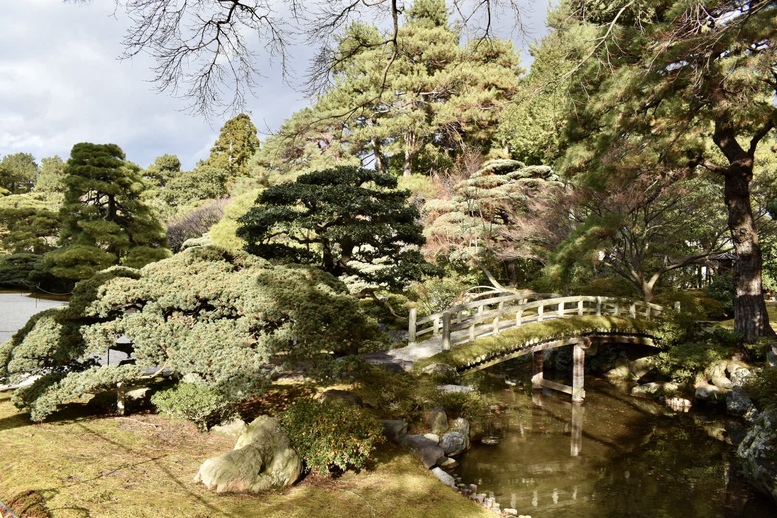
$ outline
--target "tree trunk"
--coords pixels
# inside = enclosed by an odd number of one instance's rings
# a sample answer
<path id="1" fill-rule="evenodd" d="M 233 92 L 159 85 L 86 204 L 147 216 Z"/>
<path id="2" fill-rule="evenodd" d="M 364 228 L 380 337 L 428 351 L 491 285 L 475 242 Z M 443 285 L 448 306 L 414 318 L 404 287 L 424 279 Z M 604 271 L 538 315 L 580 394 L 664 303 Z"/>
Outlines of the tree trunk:
<path id="1" fill-rule="evenodd" d="M 403 177 L 410 177 L 412 174 L 412 161 L 417 150 L 417 136 L 414 131 L 410 130 L 405 136 L 405 152 L 403 172 Z"/>
<path id="2" fill-rule="evenodd" d="M 762 254 L 751 208 L 749 186 L 752 176 L 752 167 L 735 162 L 729 166 L 725 174 L 724 193 L 725 202 L 728 210 L 728 224 L 736 254 L 736 260 L 734 266 L 734 285 L 735 293 L 734 308 L 735 330 L 743 335 L 746 342 L 751 343 L 759 336 L 773 336 L 774 332 L 770 326 L 762 289 Z"/>

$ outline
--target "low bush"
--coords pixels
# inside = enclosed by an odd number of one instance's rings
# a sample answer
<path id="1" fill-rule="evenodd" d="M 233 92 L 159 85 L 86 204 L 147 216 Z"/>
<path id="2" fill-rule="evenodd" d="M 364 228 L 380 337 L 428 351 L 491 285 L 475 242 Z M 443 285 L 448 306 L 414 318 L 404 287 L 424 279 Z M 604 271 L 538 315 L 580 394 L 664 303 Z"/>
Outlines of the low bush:
<path id="1" fill-rule="evenodd" d="M 765 368 L 755 376 L 751 377 L 747 385 L 747 390 L 757 407 L 761 410 L 777 407 L 777 368 Z"/>
<path id="2" fill-rule="evenodd" d="M 737 346 L 731 343 L 717 342 L 712 340 L 696 341 L 677 345 L 650 358 L 651 364 L 662 374 L 668 377 L 674 382 L 682 384 L 691 384 L 697 381 L 707 367 L 717 362 L 729 359 L 737 350 Z"/>
<path id="3" fill-rule="evenodd" d="M 489 403 L 483 394 L 476 392 L 445 392 L 438 389 L 432 397 L 429 407 L 439 406 L 445 409 L 446 414 L 449 419 L 460 417 L 466 419 L 469 423 L 472 431 L 472 435 L 481 435 L 485 432 L 493 428 L 492 418 Z"/>
<path id="4" fill-rule="evenodd" d="M 216 390 L 207 386 L 190 383 L 182 383 L 174 387 L 157 392 L 151 396 L 151 401 L 160 413 L 175 417 L 193 421 L 200 430 L 206 430 L 226 418 L 231 413 L 231 407 L 227 403 L 225 398 Z"/>
<path id="5" fill-rule="evenodd" d="M 383 441 L 382 426 L 367 410 L 339 401 L 320 402 L 311 400 L 299 400 L 279 416 L 291 439 L 291 443 L 302 459 L 308 470 L 324 475 L 339 471 L 362 468 L 370 456 L 376 444 Z"/>

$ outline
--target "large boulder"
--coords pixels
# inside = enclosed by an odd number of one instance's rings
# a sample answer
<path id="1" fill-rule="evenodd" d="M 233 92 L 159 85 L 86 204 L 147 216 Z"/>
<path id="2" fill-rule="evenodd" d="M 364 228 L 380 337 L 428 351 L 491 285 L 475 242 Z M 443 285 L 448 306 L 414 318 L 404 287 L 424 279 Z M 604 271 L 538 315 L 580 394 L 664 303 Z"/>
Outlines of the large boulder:
<path id="1" fill-rule="evenodd" d="M 388 439 L 396 443 L 400 443 L 402 438 L 407 434 L 408 428 L 408 422 L 401 420 L 379 420 L 383 427 L 383 435 Z"/>
<path id="2" fill-rule="evenodd" d="M 201 466 L 195 478 L 195 482 L 202 482 L 210 489 L 214 489 L 218 492 L 257 492 L 273 488 L 284 488 L 296 482 L 302 471 L 302 463 L 296 451 L 291 447 L 289 438 L 277 419 L 267 416 L 260 416 L 251 423 L 238 439 L 233 450 L 220 456 L 206 460 Z"/>
<path id="3" fill-rule="evenodd" d="M 451 432 L 445 433 L 440 440 L 440 444 L 446 456 L 455 456 L 464 452 L 467 448 L 468 438 L 464 436 L 461 432 Z"/>
<path id="4" fill-rule="evenodd" d="M 771 497 L 773 501 L 777 503 L 777 408 L 772 408 L 759 413 L 745 437 L 737 449 L 737 455 L 742 465 L 743 471 L 754 487 Z"/>
<path id="5" fill-rule="evenodd" d="M 455 419 L 451 425 L 450 432 L 459 432 L 465 437 L 466 441 L 465 449 L 469 449 L 470 445 L 470 423 L 465 419 L 460 417 Z"/>
<path id="6" fill-rule="evenodd" d="M 750 414 L 754 409 L 754 405 L 751 399 L 745 390 L 740 386 L 734 386 L 733 389 L 726 394 L 726 409 L 728 414 L 740 417 L 744 417 Z"/>
<path id="7" fill-rule="evenodd" d="M 429 469 L 438 465 L 446 459 L 444 450 L 434 441 L 422 435 L 405 435 L 402 440 L 402 444 L 409 449 L 413 456 L 421 460 L 425 467 Z"/>
<path id="8" fill-rule="evenodd" d="M 427 412 L 425 419 L 425 425 L 433 434 L 441 435 L 448 431 L 449 427 L 447 416 L 444 409 L 441 407 L 436 407 Z"/>

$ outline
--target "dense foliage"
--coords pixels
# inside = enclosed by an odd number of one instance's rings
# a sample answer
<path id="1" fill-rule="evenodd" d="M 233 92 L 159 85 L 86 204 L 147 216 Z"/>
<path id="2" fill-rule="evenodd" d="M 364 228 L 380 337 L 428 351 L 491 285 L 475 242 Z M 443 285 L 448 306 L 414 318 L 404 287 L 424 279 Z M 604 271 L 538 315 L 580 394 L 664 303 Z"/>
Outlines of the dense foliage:
<path id="1" fill-rule="evenodd" d="M 247 241 L 246 250 L 263 258 L 313 265 L 335 276 L 348 278 L 355 292 L 379 289 L 400 290 L 414 279 L 419 279 L 426 273 L 435 273 L 435 268 L 424 260 L 418 248 L 424 242 L 417 209 L 408 202 L 409 192 L 396 190 L 397 182 L 393 176 L 362 168 L 341 166 L 300 176 L 295 182 L 277 185 L 261 192 L 254 208 L 241 218 L 237 235 Z"/>
<path id="2" fill-rule="evenodd" d="M 177 376 L 191 375 L 205 386 L 219 391 L 227 402 L 239 401 L 261 390 L 278 368 L 293 366 L 314 373 L 333 358 L 383 345 L 376 324 L 367 318 L 339 281 L 318 269 L 296 266 L 275 266 L 243 252 L 206 247 L 195 248 L 137 270 L 117 266 L 78 284 L 68 307 L 39 313 L 3 347 L 0 356 L 0 374 L 12 382 L 37 374 L 44 375 L 29 387 L 14 392 L 14 403 L 31 411 L 32 419 L 42 420 L 67 400 L 115 387 L 116 382 L 141 382 L 149 371 L 166 370 Z M 129 350 L 135 365 L 101 366 L 98 362 L 123 334 L 133 342 Z"/>
<path id="3" fill-rule="evenodd" d="M 146 188 L 137 166 L 126 161 L 123 151 L 115 144 L 80 143 L 74 146 L 66 166 L 64 182 L 66 187 L 65 196 L 60 212 L 62 223 L 58 249 L 47 254 L 44 261 L 51 273 L 58 277 L 75 281 L 89 278 L 98 271 L 116 264 L 138 267 L 169 256 L 164 229 L 148 206 L 140 199 Z"/>
<path id="4" fill-rule="evenodd" d="M 369 411 L 341 401 L 329 401 L 323 402 L 301 399 L 280 415 L 281 421 L 289 433 L 293 446 L 302 459 L 308 470 L 324 475 L 334 472 L 363 468 L 376 445 L 384 440 L 383 427 Z"/>

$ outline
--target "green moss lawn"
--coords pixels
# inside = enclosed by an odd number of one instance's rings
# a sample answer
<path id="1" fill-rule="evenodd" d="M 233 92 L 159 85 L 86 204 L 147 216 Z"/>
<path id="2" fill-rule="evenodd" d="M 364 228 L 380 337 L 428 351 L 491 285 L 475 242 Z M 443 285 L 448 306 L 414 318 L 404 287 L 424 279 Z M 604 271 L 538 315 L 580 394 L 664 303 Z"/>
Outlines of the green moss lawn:
<path id="1" fill-rule="evenodd" d="M 372 464 L 359 473 L 348 472 L 336 479 L 310 476 L 291 488 L 257 495 L 237 494 L 219 495 L 192 481 L 202 461 L 231 449 L 236 440 L 213 434 L 199 433 L 193 424 L 149 414 L 132 415 L 127 417 L 89 417 L 78 404 L 56 414 L 52 420 L 42 423 L 33 423 L 10 403 L 10 393 L 0 393 L 0 500 L 11 505 L 18 516 L 89 517 L 241 517 L 245 516 L 278 517 L 450 517 L 454 516 L 485 517 L 493 515 L 444 486 L 417 461 L 395 445 L 381 445 Z"/>

